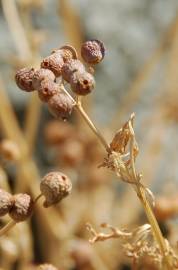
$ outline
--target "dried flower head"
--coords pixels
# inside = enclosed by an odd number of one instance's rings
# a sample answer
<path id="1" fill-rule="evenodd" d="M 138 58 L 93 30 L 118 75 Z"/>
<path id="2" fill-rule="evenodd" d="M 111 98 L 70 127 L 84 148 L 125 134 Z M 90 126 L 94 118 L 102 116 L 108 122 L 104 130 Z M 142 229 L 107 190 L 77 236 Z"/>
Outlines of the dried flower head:
<path id="1" fill-rule="evenodd" d="M 38 266 L 37 269 L 38 270 L 58 270 L 56 267 L 51 264 L 42 264 Z"/>
<path id="2" fill-rule="evenodd" d="M 21 69 L 16 72 L 15 79 L 17 86 L 21 89 L 27 92 L 30 92 L 35 90 L 35 89 L 32 83 L 32 79 L 35 71 L 34 68 L 23 68 Z"/>
<path id="3" fill-rule="evenodd" d="M 23 194 L 21 193 L 13 196 L 14 202 L 12 207 L 9 212 L 10 217 L 14 220 L 14 221 L 19 222 L 23 221 L 30 217 L 31 214 L 33 209 L 33 202 L 31 196 L 27 194 Z"/>
<path id="4" fill-rule="evenodd" d="M 41 68 L 37 70 L 36 70 L 33 77 L 32 82 L 33 83 L 33 87 L 38 90 L 40 88 L 41 84 L 42 81 L 45 80 L 49 80 L 53 81 L 55 80 L 55 76 L 53 72 L 52 71 L 48 69 Z"/>
<path id="5" fill-rule="evenodd" d="M 13 196 L 9 193 L 4 190 L 0 189 L 0 217 L 1 217 L 7 214 L 10 210 L 13 204 Z"/>
<path id="6" fill-rule="evenodd" d="M 82 44 L 81 51 L 81 55 L 85 62 L 91 64 L 97 64 L 102 61 L 105 55 L 105 49 L 104 45 L 101 41 L 97 40 L 89 40 Z"/>
<path id="7" fill-rule="evenodd" d="M 61 92 L 59 92 L 59 93 L 51 97 L 48 102 L 48 106 L 49 110 L 52 114 L 54 117 L 59 118 L 65 119 L 72 113 L 73 107 L 74 106 L 73 102 L 65 93 Z"/>
<path id="8" fill-rule="evenodd" d="M 69 178 L 64 174 L 60 172 L 51 172 L 46 175 L 43 178 L 41 182 L 40 187 L 41 192 L 45 197 L 44 207 L 48 207 L 59 202 L 68 195 L 70 194 L 72 188 L 72 184 Z"/>
<path id="9" fill-rule="evenodd" d="M 3 139 L 0 144 L 0 153 L 3 157 L 4 158 L 9 161 L 16 161 L 20 159 L 20 150 L 18 146 L 15 142 L 12 141 L 7 139 Z"/>
<path id="10" fill-rule="evenodd" d="M 55 53 L 54 53 L 47 57 L 43 59 L 43 61 L 41 63 L 41 68 L 48 69 L 52 71 L 55 75 L 57 77 L 59 77 L 61 74 L 61 69 L 64 63 L 63 57 L 62 57 L 60 53 L 58 53 L 58 51 Z"/>
<path id="11" fill-rule="evenodd" d="M 72 91 L 79 95 L 86 95 L 90 93 L 94 89 L 95 85 L 95 81 L 93 75 L 87 72 L 81 72 L 77 71 L 79 72 L 74 73 L 70 80 L 70 83 Z"/>
<path id="12" fill-rule="evenodd" d="M 63 65 L 62 69 L 62 73 L 61 73 L 64 80 L 65 80 L 69 83 L 73 74 L 79 71 L 81 72 L 85 72 L 85 67 L 80 60 L 77 60 L 74 59 L 70 60 Z"/>
<path id="13" fill-rule="evenodd" d="M 76 50 L 73 46 L 69 45 L 65 45 L 63 46 L 58 49 L 53 50 L 52 53 L 56 53 L 56 52 L 60 53 L 63 58 L 64 62 L 66 62 L 70 60 L 71 59 L 77 59 L 78 57 Z"/>
<path id="14" fill-rule="evenodd" d="M 58 84 L 51 80 L 46 79 L 42 81 L 39 89 L 38 90 L 38 95 L 41 101 L 46 102 L 48 102 L 50 98 L 56 94 L 60 91 L 59 86 Z"/>

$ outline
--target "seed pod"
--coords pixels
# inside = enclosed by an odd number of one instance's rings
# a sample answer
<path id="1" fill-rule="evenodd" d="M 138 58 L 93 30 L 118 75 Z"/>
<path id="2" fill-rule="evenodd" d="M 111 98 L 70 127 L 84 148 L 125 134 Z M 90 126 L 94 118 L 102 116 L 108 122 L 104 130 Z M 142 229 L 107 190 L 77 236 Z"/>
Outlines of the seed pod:
<path id="1" fill-rule="evenodd" d="M 40 189 L 45 198 L 44 207 L 48 207 L 59 202 L 64 198 L 71 193 L 72 185 L 72 184 L 69 178 L 64 174 L 60 172 L 51 172 L 46 175 L 43 178 L 40 185 Z"/>
<path id="2" fill-rule="evenodd" d="M 51 97 L 56 94 L 60 91 L 59 88 L 58 84 L 51 80 L 46 80 L 46 79 L 42 81 L 39 89 L 38 90 L 38 95 L 41 100 L 41 101 L 46 102 L 48 102 Z"/>
<path id="3" fill-rule="evenodd" d="M 51 97 L 48 102 L 48 106 L 49 110 L 54 117 L 59 118 L 66 119 L 72 112 L 73 107 L 74 105 L 72 101 L 65 93 L 61 92 L 59 92 L 59 93 Z"/>
<path id="4" fill-rule="evenodd" d="M 85 66 L 80 62 L 82 61 L 73 59 L 71 60 L 70 60 L 63 65 L 61 72 L 63 79 L 67 81 L 69 83 L 73 74 L 79 71 L 81 72 L 85 72 Z"/>
<path id="5" fill-rule="evenodd" d="M 75 49 L 75 48 L 70 45 L 65 45 L 60 48 L 52 51 L 52 53 L 56 53 L 56 52 L 60 53 L 63 58 L 64 62 L 66 62 L 70 60 L 71 59 L 77 59 L 78 57 L 77 53 Z"/>
<path id="6" fill-rule="evenodd" d="M 12 141 L 7 139 L 3 139 L 0 144 L 0 153 L 3 157 L 4 158 L 9 161 L 16 161 L 20 159 L 20 150 L 18 146 L 15 142 Z"/>
<path id="7" fill-rule="evenodd" d="M 35 71 L 34 68 L 24 68 L 22 69 L 21 69 L 16 72 L 15 79 L 17 86 L 21 89 L 27 92 L 30 92 L 35 90 L 34 86 L 33 88 L 32 79 Z"/>
<path id="8" fill-rule="evenodd" d="M 55 75 L 57 77 L 59 77 L 61 74 L 61 69 L 64 63 L 63 57 L 62 57 L 60 53 L 56 52 L 57 53 L 54 53 L 44 59 L 43 60 L 41 63 L 41 68 L 48 69 L 52 71 Z"/>
<path id="9" fill-rule="evenodd" d="M 33 85 L 34 88 L 38 90 L 40 88 L 41 84 L 41 83 L 45 78 L 45 80 L 49 80 L 53 81 L 55 80 L 55 76 L 53 72 L 52 71 L 48 69 L 41 68 L 37 70 L 36 70 L 33 77 L 32 81 Z"/>
<path id="10" fill-rule="evenodd" d="M 1 217 L 7 214 L 10 210 L 13 204 L 13 196 L 9 193 L 4 190 L 0 189 L 0 217 Z"/>
<path id="11" fill-rule="evenodd" d="M 38 266 L 37 269 L 38 270 L 59 270 L 51 264 L 42 264 Z"/>
<path id="12" fill-rule="evenodd" d="M 9 212 L 10 217 L 14 220 L 14 221 L 19 222 L 23 221 L 30 217 L 31 214 L 33 209 L 33 202 L 31 196 L 27 195 L 29 194 L 23 194 L 21 193 L 13 196 L 14 200 L 13 206 L 12 207 Z"/>
<path id="13" fill-rule="evenodd" d="M 57 145 L 62 144 L 68 139 L 74 136 L 75 132 L 75 131 L 72 125 L 67 122 L 65 122 L 57 120 L 53 120 L 53 121 L 48 122 L 46 126 L 45 127 L 44 133 L 45 141 L 48 145 Z"/>
<path id="14" fill-rule="evenodd" d="M 81 48 L 81 55 L 85 62 L 91 64 L 97 64 L 102 61 L 105 55 L 105 49 L 104 45 L 101 41 L 97 40 L 90 40 L 83 43 L 83 44 Z"/>
<path id="15" fill-rule="evenodd" d="M 87 72 L 75 72 L 71 78 L 70 82 L 71 88 L 73 92 L 79 95 L 85 95 L 89 94 L 93 90 L 95 85 L 95 81 L 93 75 Z"/>

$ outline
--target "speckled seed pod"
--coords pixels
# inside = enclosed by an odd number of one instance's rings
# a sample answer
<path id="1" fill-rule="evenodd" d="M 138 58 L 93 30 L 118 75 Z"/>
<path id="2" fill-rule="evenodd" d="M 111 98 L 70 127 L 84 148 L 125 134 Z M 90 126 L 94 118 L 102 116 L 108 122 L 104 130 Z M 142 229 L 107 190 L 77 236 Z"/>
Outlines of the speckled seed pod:
<path id="1" fill-rule="evenodd" d="M 32 81 L 33 85 L 34 88 L 38 90 L 40 88 L 41 84 L 41 83 L 45 78 L 45 80 L 49 80 L 53 81 L 55 80 L 55 76 L 53 72 L 52 71 L 48 69 L 41 68 L 37 70 L 36 70 L 33 77 Z"/>
<path id="2" fill-rule="evenodd" d="M 105 55 L 105 49 L 104 45 L 101 41 L 97 40 L 89 40 L 82 44 L 81 51 L 81 55 L 85 62 L 89 64 L 97 64 L 102 61 Z"/>
<path id="3" fill-rule="evenodd" d="M 63 58 L 64 62 L 66 62 L 70 60 L 71 59 L 77 59 L 78 57 L 77 52 L 74 47 L 73 47 L 70 45 L 65 45 L 60 48 L 52 51 L 52 53 L 56 53 L 56 52 L 60 53 Z"/>
<path id="4" fill-rule="evenodd" d="M 24 91 L 29 92 L 33 91 L 36 89 L 33 87 L 32 80 L 33 76 L 35 71 L 34 68 L 25 68 L 21 69 L 16 72 L 15 79 L 17 86 Z"/>
<path id="5" fill-rule="evenodd" d="M 62 58 L 61 53 L 55 52 L 57 53 L 54 53 L 44 59 L 43 60 L 41 63 L 41 68 L 49 69 L 50 70 L 54 73 L 56 77 L 59 77 L 61 74 L 61 69 L 64 63 L 63 56 Z"/>
<path id="6" fill-rule="evenodd" d="M 38 270 L 59 270 L 57 268 L 50 264 L 42 264 L 38 266 L 37 269 Z"/>
<path id="7" fill-rule="evenodd" d="M 49 80 L 43 80 L 41 83 L 40 88 L 38 90 L 38 95 L 41 101 L 46 102 L 48 102 L 51 97 L 56 94 L 60 91 L 59 89 L 59 85 L 53 81 Z"/>
<path id="8" fill-rule="evenodd" d="M 68 195 L 70 194 L 72 188 L 72 184 L 69 178 L 64 174 L 60 172 L 51 172 L 44 176 L 44 177 L 41 182 L 40 187 L 41 193 L 43 194 L 45 198 L 44 207 L 48 207 L 59 202 Z"/>
<path id="9" fill-rule="evenodd" d="M 75 72 L 71 78 L 70 83 L 72 91 L 79 95 L 85 95 L 89 94 L 93 90 L 95 85 L 95 81 L 93 75 L 87 72 Z"/>
<path id="10" fill-rule="evenodd" d="M 9 193 L 4 190 L 0 189 L 0 217 L 1 217 L 7 214 L 10 210 L 13 204 L 13 196 Z"/>
<path id="11" fill-rule="evenodd" d="M 30 217 L 30 216 L 32 212 L 33 206 L 33 202 L 31 196 L 30 196 L 27 194 L 20 194 L 22 193 L 13 196 L 14 200 L 13 206 L 12 207 L 9 212 L 10 217 L 16 222 L 20 222 L 25 220 Z"/>
<path id="12" fill-rule="evenodd" d="M 74 105 L 72 101 L 65 93 L 61 92 L 59 92 L 59 93 L 51 97 L 48 102 L 48 106 L 49 110 L 51 113 L 55 118 L 59 118 L 66 119 L 72 112 L 73 107 Z"/>
<path id="13" fill-rule="evenodd" d="M 73 74 L 79 71 L 81 72 L 85 72 L 85 66 L 80 62 L 82 61 L 78 60 L 72 59 L 73 60 L 69 60 L 68 62 L 63 65 L 61 72 L 63 79 L 67 81 L 69 83 Z"/>

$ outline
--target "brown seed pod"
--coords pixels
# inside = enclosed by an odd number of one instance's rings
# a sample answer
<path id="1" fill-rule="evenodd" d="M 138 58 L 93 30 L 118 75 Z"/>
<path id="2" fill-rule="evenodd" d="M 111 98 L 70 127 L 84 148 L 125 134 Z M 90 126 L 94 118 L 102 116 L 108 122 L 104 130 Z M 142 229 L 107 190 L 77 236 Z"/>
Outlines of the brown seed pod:
<path id="1" fill-rule="evenodd" d="M 63 79 L 67 81 L 69 83 L 73 74 L 79 71 L 81 72 L 85 72 L 85 67 L 80 60 L 77 60 L 74 59 L 70 60 L 63 65 L 61 72 Z"/>
<path id="2" fill-rule="evenodd" d="M 38 270 L 58 270 L 56 267 L 51 264 L 42 264 L 38 266 L 37 269 Z"/>
<path id="3" fill-rule="evenodd" d="M 16 161 L 20 159 L 20 150 L 18 146 L 15 142 L 12 141 L 7 139 L 3 139 L 0 144 L 0 153 L 3 157 L 4 158 L 9 161 Z"/>
<path id="4" fill-rule="evenodd" d="M 55 75 L 57 77 L 59 77 L 61 74 L 61 69 L 64 63 L 63 56 L 62 58 L 61 53 L 55 52 L 57 53 L 54 53 L 44 59 L 43 60 L 41 63 L 41 68 L 48 69 L 52 71 Z"/>
<path id="5" fill-rule="evenodd" d="M 44 207 L 48 207 L 59 202 L 64 198 L 71 193 L 72 185 L 72 184 L 69 178 L 64 174 L 60 172 L 51 172 L 46 175 L 43 178 L 40 185 L 40 189 L 45 198 Z"/>
<path id="6" fill-rule="evenodd" d="M 16 222 L 20 222 L 25 220 L 30 217 L 31 213 L 32 215 L 33 206 L 33 202 L 31 196 L 27 195 L 29 194 L 23 194 L 21 193 L 13 196 L 14 202 L 12 207 L 9 212 L 10 217 Z"/>
<path id="7" fill-rule="evenodd" d="M 102 61 L 105 55 L 105 49 L 104 45 L 101 41 L 97 40 L 90 40 L 83 43 L 81 49 L 81 55 L 85 62 L 91 64 L 97 64 Z"/>
<path id="8" fill-rule="evenodd" d="M 91 246 L 87 241 L 81 240 L 75 240 L 71 248 L 70 254 L 73 260 L 74 260 L 77 267 L 77 268 L 82 269 L 83 269 L 83 267 L 87 266 L 90 267 L 86 269 L 91 269 L 91 264 L 93 253 L 91 247 Z"/>
<path id="9" fill-rule="evenodd" d="M 1 217 L 7 214 L 10 210 L 13 204 L 13 196 L 9 193 L 4 190 L 0 189 L 0 217 Z"/>
<path id="10" fill-rule="evenodd" d="M 38 90 L 38 95 L 41 101 L 46 102 L 48 102 L 51 97 L 56 94 L 60 91 L 59 86 L 58 84 L 51 80 L 46 79 L 42 81 L 39 89 Z"/>
<path id="11" fill-rule="evenodd" d="M 72 113 L 73 107 L 74 106 L 73 102 L 65 93 L 61 92 L 59 92 L 59 93 L 51 97 L 48 102 L 48 106 L 49 110 L 54 117 L 59 118 L 65 119 Z"/>
<path id="12" fill-rule="evenodd" d="M 60 48 L 52 51 L 52 53 L 56 53 L 56 52 L 60 53 L 63 58 L 64 62 L 66 62 L 71 59 L 77 59 L 78 57 L 77 52 L 73 46 L 69 45 L 65 45 Z"/>
<path id="13" fill-rule="evenodd" d="M 32 81 L 33 85 L 34 88 L 38 90 L 40 88 L 41 84 L 42 81 L 44 80 L 48 80 L 55 81 L 55 77 L 54 73 L 51 70 L 47 69 L 41 68 L 37 70 L 36 70 L 33 77 Z"/>
<path id="14" fill-rule="evenodd" d="M 87 72 L 79 72 L 79 71 L 75 73 L 71 76 L 70 82 L 71 88 L 73 92 L 79 95 L 86 95 L 90 93 L 94 89 L 95 85 L 95 81 L 93 75 Z"/>
<path id="15" fill-rule="evenodd" d="M 56 152 L 60 154 L 57 156 L 57 160 L 58 160 L 64 164 L 65 166 L 74 167 L 75 167 L 81 164 L 81 163 L 84 159 L 84 148 L 81 141 L 80 141 L 76 139 L 68 139 L 60 146 L 59 151 Z"/>
<path id="16" fill-rule="evenodd" d="M 45 142 L 50 145 L 54 145 L 63 143 L 64 141 L 73 136 L 74 136 L 75 132 L 73 127 L 72 126 L 72 125 L 67 122 L 65 122 L 57 120 L 52 120 L 54 121 L 50 121 L 45 127 L 44 132 Z"/>
<path id="17" fill-rule="evenodd" d="M 21 89 L 27 92 L 30 92 L 35 90 L 35 89 L 32 83 L 32 79 L 35 71 L 34 68 L 23 68 L 21 69 L 16 72 L 15 79 L 17 86 Z"/>

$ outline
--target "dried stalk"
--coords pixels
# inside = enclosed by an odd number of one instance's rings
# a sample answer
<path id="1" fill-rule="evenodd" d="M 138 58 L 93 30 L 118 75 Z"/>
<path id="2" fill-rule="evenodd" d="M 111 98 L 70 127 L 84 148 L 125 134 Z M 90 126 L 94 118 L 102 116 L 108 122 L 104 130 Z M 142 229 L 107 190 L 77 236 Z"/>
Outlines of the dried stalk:
<path id="1" fill-rule="evenodd" d="M 142 205 L 145 211 L 147 217 L 150 223 L 155 239 L 158 244 L 162 254 L 164 260 L 165 269 L 170 270 L 171 270 L 171 264 L 170 259 L 168 253 L 166 242 L 162 234 L 149 202 L 145 192 L 146 192 L 145 188 L 140 184 L 140 180 L 136 174 L 135 165 L 134 159 L 135 160 L 133 149 L 134 150 L 133 144 L 135 143 L 134 140 L 135 140 L 134 133 L 131 123 L 133 120 L 133 116 L 131 116 L 131 121 L 130 119 L 129 124 L 130 132 L 132 137 L 130 149 L 131 161 L 132 175 L 132 179 L 127 179 L 128 184 L 129 183 L 135 183 L 134 188 L 136 191 Z M 111 150 L 103 136 L 102 136 L 89 117 L 82 107 L 83 106 L 79 103 L 75 102 L 73 98 L 71 96 L 65 89 L 66 88 L 61 88 L 73 100 L 76 107 L 78 111 L 89 127 L 94 133 L 100 141 L 106 150 L 107 152 L 112 154 Z M 114 154 L 113 157 L 113 162 L 117 164 L 120 164 L 121 160 L 116 157 L 118 156 Z"/>

